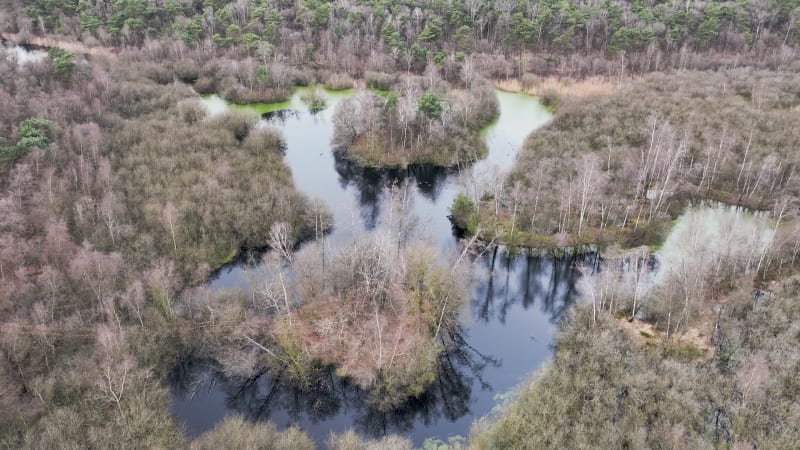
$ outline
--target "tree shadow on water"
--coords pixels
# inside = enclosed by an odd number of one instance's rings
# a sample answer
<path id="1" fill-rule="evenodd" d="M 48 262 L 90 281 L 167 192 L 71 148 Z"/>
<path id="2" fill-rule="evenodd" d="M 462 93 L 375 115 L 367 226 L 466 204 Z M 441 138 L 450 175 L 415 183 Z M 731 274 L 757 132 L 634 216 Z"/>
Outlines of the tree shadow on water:
<path id="1" fill-rule="evenodd" d="M 380 168 L 368 167 L 354 163 L 346 159 L 340 154 L 335 154 L 335 169 L 339 176 L 339 182 L 343 189 L 352 186 L 357 190 L 361 217 L 365 224 L 366 229 L 370 230 L 376 227 L 382 210 L 384 199 L 384 191 L 394 185 L 401 185 L 407 180 L 416 187 L 414 191 L 416 195 L 433 203 L 437 201 L 447 178 L 455 172 L 444 168 L 427 165 L 410 165 L 406 168 Z"/>
<path id="2" fill-rule="evenodd" d="M 461 331 L 457 330 L 448 336 L 450 348 L 439 355 L 436 380 L 419 396 L 410 398 L 392 409 L 384 410 L 375 407 L 370 391 L 362 389 L 345 378 L 338 377 L 333 367 L 321 368 L 312 382 L 298 383 L 281 377 L 280 372 L 261 367 L 248 377 L 226 377 L 218 363 L 209 359 L 190 359 L 175 368 L 169 379 L 173 402 L 200 399 L 205 396 L 219 395 L 224 398 L 224 406 L 220 411 L 204 411 L 206 422 L 214 424 L 233 412 L 253 421 L 272 420 L 280 426 L 284 424 L 296 424 L 307 431 L 319 442 L 323 442 L 332 430 L 344 423 L 366 437 L 380 437 L 393 433 L 407 434 L 420 424 L 429 426 L 443 420 L 453 422 L 470 413 L 469 407 L 473 389 L 491 389 L 489 383 L 482 378 L 482 370 L 488 366 L 499 367 L 499 362 L 480 353 L 469 345 Z M 194 414 L 181 417 L 181 411 L 173 409 L 177 420 L 196 430 L 199 425 L 190 423 L 196 419 Z"/>
<path id="3" fill-rule="evenodd" d="M 557 323 L 566 311 L 574 302 L 577 296 L 577 284 L 580 274 L 577 268 L 579 264 L 594 261 L 595 255 L 574 255 L 559 257 L 553 257 L 534 255 L 532 251 L 510 254 L 496 247 L 492 250 L 485 252 L 476 263 L 479 268 L 479 279 L 474 291 L 472 307 L 473 317 L 480 322 L 487 323 L 495 319 L 505 324 L 507 314 L 512 306 L 519 304 L 526 310 L 539 302 L 542 312 L 547 314 L 551 323 Z"/>

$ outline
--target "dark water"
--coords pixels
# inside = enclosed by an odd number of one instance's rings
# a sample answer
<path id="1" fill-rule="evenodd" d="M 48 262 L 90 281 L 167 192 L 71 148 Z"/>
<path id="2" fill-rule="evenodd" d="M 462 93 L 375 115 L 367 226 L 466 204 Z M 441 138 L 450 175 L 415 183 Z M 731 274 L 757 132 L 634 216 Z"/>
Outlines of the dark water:
<path id="1" fill-rule="evenodd" d="M 217 371 L 214 361 L 192 361 L 176 370 L 172 380 L 172 412 L 191 437 L 208 430 L 228 415 L 239 414 L 255 420 L 269 420 L 281 428 L 295 423 L 321 443 L 332 433 L 353 429 L 363 435 L 376 437 L 389 433 L 403 434 L 420 446 L 425 439 L 467 435 L 473 421 L 492 412 L 514 388 L 526 380 L 550 356 L 553 333 L 562 314 L 573 302 L 578 274 L 575 269 L 577 258 L 545 258 L 522 252 L 510 257 L 502 249 L 481 254 L 473 260 L 476 282 L 471 301 L 465 306 L 458 347 L 440 356 L 437 381 L 424 395 L 387 414 L 369 408 L 367 393 L 330 373 L 323 373 L 313 387 L 301 389 L 267 372 L 247 380 L 226 379 Z M 418 238 L 430 241 L 455 258 L 457 241 L 446 215 L 454 197 L 461 189 L 458 170 L 413 165 L 405 169 L 379 170 L 359 167 L 333 155 L 330 146 L 333 129 L 330 119 L 336 102 L 348 93 L 327 93 L 329 109 L 313 114 L 300 104 L 298 92 L 292 101 L 279 105 L 259 105 L 247 107 L 263 116 L 265 124 L 280 127 L 287 144 L 286 159 L 298 189 L 328 205 L 333 214 L 336 226 L 327 240 L 332 245 L 349 242 L 355 236 L 381 228 L 386 212 L 386 187 L 407 181 L 413 187 L 414 213 L 420 219 Z M 501 116 L 485 133 L 489 156 L 466 170 L 479 179 L 494 179 L 510 167 L 525 136 L 549 120 L 549 113 L 532 97 L 498 92 Z M 248 274 L 258 269 L 239 263 L 223 269 L 210 283 L 213 289 L 248 288 Z M 204 99 L 211 113 L 231 107 L 216 97 Z"/>

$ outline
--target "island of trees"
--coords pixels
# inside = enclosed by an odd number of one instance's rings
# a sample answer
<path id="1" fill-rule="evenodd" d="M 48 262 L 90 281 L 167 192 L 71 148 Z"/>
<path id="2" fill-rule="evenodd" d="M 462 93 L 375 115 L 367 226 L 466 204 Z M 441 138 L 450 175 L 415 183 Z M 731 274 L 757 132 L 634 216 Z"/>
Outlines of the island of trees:
<path id="1" fill-rule="evenodd" d="M 441 78 L 438 72 L 419 78 L 403 77 L 398 88 L 378 93 L 364 90 L 338 104 L 335 119 L 336 133 L 334 141 L 345 157 L 363 165 L 374 166 L 406 166 L 411 163 L 441 166 L 458 166 L 472 162 L 485 155 L 485 146 L 480 132 L 499 112 L 492 84 L 473 72 L 464 71 L 457 85 L 452 86 Z"/>

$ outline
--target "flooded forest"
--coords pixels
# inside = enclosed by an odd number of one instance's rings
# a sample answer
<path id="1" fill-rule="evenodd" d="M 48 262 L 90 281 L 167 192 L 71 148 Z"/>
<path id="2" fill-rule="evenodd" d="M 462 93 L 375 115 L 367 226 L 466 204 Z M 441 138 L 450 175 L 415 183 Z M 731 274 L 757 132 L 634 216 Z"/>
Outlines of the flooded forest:
<path id="1" fill-rule="evenodd" d="M 800 0 L 722 2 L 471 0 L 125 0 L 103 1 L 0 0 L 0 446 L 7 448 L 69 448 L 314 449 L 793 448 L 800 437 L 800 177 L 800 158 Z"/>

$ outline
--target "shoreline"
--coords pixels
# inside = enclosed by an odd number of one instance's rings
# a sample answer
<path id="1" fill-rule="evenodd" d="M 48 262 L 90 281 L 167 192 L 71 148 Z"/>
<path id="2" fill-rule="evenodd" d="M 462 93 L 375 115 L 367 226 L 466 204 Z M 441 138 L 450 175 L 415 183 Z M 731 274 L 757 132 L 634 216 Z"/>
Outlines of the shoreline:
<path id="1" fill-rule="evenodd" d="M 619 88 L 620 84 L 607 77 L 594 76 L 583 79 L 577 79 L 569 77 L 551 76 L 535 76 L 535 83 L 531 86 L 525 86 L 525 80 L 516 77 L 503 80 L 494 78 L 490 79 L 496 89 L 512 93 L 520 93 L 540 97 L 549 93 L 554 93 L 560 95 L 567 95 L 579 98 L 586 98 L 595 96 L 612 94 Z"/>

